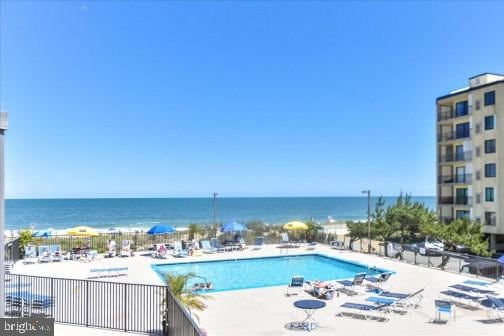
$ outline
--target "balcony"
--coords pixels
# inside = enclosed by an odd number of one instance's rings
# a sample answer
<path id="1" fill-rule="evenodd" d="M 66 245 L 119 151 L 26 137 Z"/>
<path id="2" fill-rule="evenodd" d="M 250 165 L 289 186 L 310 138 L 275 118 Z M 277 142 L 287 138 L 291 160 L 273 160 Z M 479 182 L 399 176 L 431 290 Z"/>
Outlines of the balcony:
<path id="1" fill-rule="evenodd" d="M 438 114 L 438 121 L 442 121 L 451 119 L 463 117 L 468 116 L 470 114 L 468 110 L 464 111 L 461 111 L 457 113 L 456 111 L 452 109 L 447 109 L 449 110 L 439 111 Z"/>
<path id="2" fill-rule="evenodd" d="M 465 205 L 469 206 L 472 205 L 472 197 L 460 197 L 446 196 L 442 196 L 438 198 L 438 204 L 443 205 L 456 205 L 461 206 Z"/>
<path id="3" fill-rule="evenodd" d="M 442 142 L 456 140 L 467 139 L 471 137 L 470 132 L 471 131 L 465 132 L 458 132 L 451 131 L 447 132 L 443 132 L 438 134 L 438 142 Z"/>
<path id="4" fill-rule="evenodd" d="M 472 151 L 464 151 L 466 152 L 461 152 L 454 154 L 456 155 L 450 154 L 442 156 L 439 157 L 439 163 L 461 162 L 466 161 L 470 161 L 472 158 Z"/>
<path id="5" fill-rule="evenodd" d="M 440 215 L 439 220 L 441 223 L 448 224 L 450 223 L 455 219 L 451 216 L 441 216 Z"/>
<path id="6" fill-rule="evenodd" d="M 456 175 L 448 175 L 438 176 L 438 184 L 471 184 L 472 182 L 472 174 L 466 174 L 460 175 L 454 174 Z"/>

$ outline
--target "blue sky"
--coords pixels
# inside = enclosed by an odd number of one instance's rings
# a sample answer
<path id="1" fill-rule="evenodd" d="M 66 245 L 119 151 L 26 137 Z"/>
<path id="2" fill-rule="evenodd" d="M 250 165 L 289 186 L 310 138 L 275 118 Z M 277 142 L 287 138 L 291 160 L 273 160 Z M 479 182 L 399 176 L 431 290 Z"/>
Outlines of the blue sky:
<path id="1" fill-rule="evenodd" d="M 370 188 L 374 194 L 394 195 L 402 190 L 417 195 L 435 195 L 435 97 L 467 85 L 467 77 L 483 72 L 504 73 L 504 25 L 504 3 L 366 2 L 122 2 L 118 1 L 24 2 L 1 1 L 0 107 L 9 112 L 10 122 L 6 152 L 6 192 L 8 197 L 100 197 L 207 196 L 216 191 L 223 196 L 273 196 L 360 195 L 360 190 Z"/>

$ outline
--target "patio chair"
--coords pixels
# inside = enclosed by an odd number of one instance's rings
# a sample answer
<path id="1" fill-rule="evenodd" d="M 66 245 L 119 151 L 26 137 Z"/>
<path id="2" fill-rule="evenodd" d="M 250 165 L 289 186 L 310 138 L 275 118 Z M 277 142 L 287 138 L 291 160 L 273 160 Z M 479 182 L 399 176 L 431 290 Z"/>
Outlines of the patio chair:
<path id="1" fill-rule="evenodd" d="M 26 291 L 15 291 L 13 292 L 6 293 L 5 300 L 7 310 L 11 313 L 18 311 L 21 313 L 21 316 L 31 316 L 32 314 L 43 315 L 50 315 L 45 313 L 49 309 L 54 305 L 54 297 L 44 295 L 36 294 Z"/>
<path id="2" fill-rule="evenodd" d="M 50 245 L 50 252 L 52 260 L 53 261 L 62 261 L 63 257 L 61 251 L 61 246 L 59 245 Z"/>
<path id="3" fill-rule="evenodd" d="M 461 284 L 455 284 L 457 285 L 453 285 L 449 286 L 449 287 L 466 292 L 469 292 L 481 294 L 495 294 L 495 292 L 493 290 L 489 289 L 483 289 L 470 286 L 468 286 Z"/>
<path id="4" fill-rule="evenodd" d="M 165 244 L 163 243 L 159 244 L 156 244 L 156 249 L 154 253 L 154 257 L 162 259 L 167 258 L 167 256 L 168 252 Z"/>
<path id="5" fill-rule="evenodd" d="M 174 244 L 174 251 L 173 256 L 176 257 L 187 257 L 188 255 L 188 254 L 187 250 L 183 249 L 181 241 L 176 241 Z"/>
<path id="6" fill-rule="evenodd" d="M 40 263 L 47 262 L 51 262 L 51 255 L 50 251 L 49 246 L 45 245 L 42 245 L 38 247 L 38 262 Z"/>
<path id="7" fill-rule="evenodd" d="M 357 273 L 352 281 L 348 280 L 341 280 L 337 281 L 337 282 L 346 287 L 348 287 L 361 286 L 366 277 L 366 273 Z"/>
<path id="8" fill-rule="evenodd" d="M 390 277 L 391 277 L 392 273 L 388 272 L 384 273 L 381 273 L 377 276 L 366 276 L 365 281 L 367 282 L 366 285 L 367 289 L 374 292 L 381 292 L 383 287 L 383 284 L 387 282 Z"/>
<path id="9" fill-rule="evenodd" d="M 335 241 L 331 241 L 330 244 L 330 248 L 333 249 L 344 249 L 344 242 L 342 241 L 337 240 Z"/>
<path id="10" fill-rule="evenodd" d="M 258 236 L 260 237 L 256 237 L 255 242 L 253 249 L 254 250 L 260 250 L 264 245 L 264 237 L 262 236 Z"/>
<path id="11" fill-rule="evenodd" d="M 294 245 L 289 239 L 288 233 L 286 232 L 281 233 L 281 235 L 282 240 L 281 242 L 281 246 L 286 247 L 293 247 Z"/>
<path id="12" fill-rule="evenodd" d="M 201 243 L 201 247 L 203 252 L 206 253 L 210 254 L 218 252 L 218 250 L 217 249 L 212 247 L 210 243 L 211 242 L 207 240 L 203 240 L 199 243 Z"/>
<path id="13" fill-rule="evenodd" d="M 440 293 L 448 297 L 449 297 L 449 301 L 457 305 L 464 307 L 469 307 L 474 309 L 478 309 L 480 305 L 481 301 L 486 299 L 486 297 L 476 296 L 452 290 L 447 290 L 445 291 L 441 291 Z"/>
<path id="14" fill-rule="evenodd" d="M 379 293 L 379 296 L 399 300 L 399 304 L 408 308 L 414 308 L 418 307 L 423 298 L 422 294 L 425 289 L 426 288 L 423 288 L 419 290 L 408 294 L 406 293 L 398 293 L 386 291 Z"/>
<path id="15" fill-rule="evenodd" d="M 23 263 L 26 264 L 33 263 L 34 265 L 38 261 L 36 253 L 36 247 L 32 245 L 28 245 L 24 247 L 25 252 L 24 253 L 24 258 Z"/>
<path id="16" fill-rule="evenodd" d="M 214 249 L 218 252 L 225 252 L 230 250 L 221 244 L 220 241 L 216 238 L 211 238 L 210 242 L 213 249 Z"/>
<path id="17" fill-rule="evenodd" d="M 316 243 L 318 242 L 309 242 L 311 243 L 307 243 L 306 248 L 306 250 L 314 250 L 316 249 L 318 244 Z"/>
<path id="18" fill-rule="evenodd" d="M 304 277 L 302 276 L 293 276 L 290 282 L 287 287 L 286 296 L 295 295 L 299 294 L 304 285 Z M 294 288 L 296 292 L 297 291 L 295 294 L 292 294 L 291 292 Z"/>
<path id="19" fill-rule="evenodd" d="M 491 305 L 489 309 L 487 309 L 487 313 L 490 319 L 494 318 L 496 319 L 500 319 L 503 323 L 504 321 L 504 300 L 496 297 L 495 296 L 487 295 L 488 300 L 490 301 Z"/>
<path id="20" fill-rule="evenodd" d="M 346 302 L 339 307 L 346 308 L 345 312 L 340 312 L 337 316 L 347 316 L 354 318 L 363 318 L 366 320 L 372 320 L 380 322 L 386 322 L 390 320 L 386 316 L 386 314 L 390 313 L 390 304 L 373 305 L 361 303 Z M 357 310 L 360 313 L 356 313 Z"/>
<path id="21" fill-rule="evenodd" d="M 123 240 L 122 242 L 120 254 L 121 257 L 127 257 L 131 256 L 131 241 L 129 240 Z"/>
<path id="22" fill-rule="evenodd" d="M 455 320 L 455 305 L 450 302 L 451 301 L 439 300 L 435 300 L 436 317 L 434 321 L 435 322 L 439 323 L 440 322 L 445 323 L 448 321 L 446 320 L 441 319 L 441 314 L 449 314 L 450 317 L 453 317 L 453 320 Z"/>

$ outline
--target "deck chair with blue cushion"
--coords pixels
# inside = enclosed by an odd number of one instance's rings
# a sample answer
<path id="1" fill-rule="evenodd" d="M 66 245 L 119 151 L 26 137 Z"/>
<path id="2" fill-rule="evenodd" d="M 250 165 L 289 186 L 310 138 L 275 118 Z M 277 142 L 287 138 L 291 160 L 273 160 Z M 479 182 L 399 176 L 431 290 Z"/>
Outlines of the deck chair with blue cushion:
<path id="1" fill-rule="evenodd" d="M 490 319 L 500 319 L 503 323 L 504 321 L 504 299 L 500 299 L 496 297 L 491 295 L 487 295 L 487 299 L 489 300 L 491 305 L 489 309 L 487 309 L 487 313 Z"/>
<path id="2" fill-rule="evenodd" d="M 61 251 L 61 246 L 59 245 L 50 245 L 50 252 L 52 260 L 53 261 L 61 261 L 63 258 Z"/>
<path id="3" fill-rule="evenodd" d="M 54 304 L 54 297 L 36 294 L 26 291 L 13 291 L 15 292 L 6 293 L 5 299 L 6 307 L 11 313 L 16 310 L 20 310 L 21 316 L 25 316 L 25 312 L 29 316 L 33 314 L 42 315 L 50 315 L 47 310 L 51 308 Z M 30 307 L 27 309 L 25 308 Z"/>
<path id="4" fill-rule="evenodd" d="M 336 282 L 340 284 L 344 287 L 338 288 L 338 292 L 339 291 L 351 296 L 353 295 L 357 295 L 358 293 L 354 290 L 356 286 L 362 286 L 364 280 L 366 276 L 366 273 L 360 273 L 356 274 L 353 280 L 340 280 Z"/>
<path id="5" fill-rule="evenodd" d="M 439 323 L 445 323 L 448 321 L 446 320 L 441 319 L 441 314 L 447 314 L 455 320 L 455 305 L 450 302 L 451 301 L 439 300 L 435 300 L 436 317 L 434 321 L 434 322 Z"/>
<path id="6" fill-rule="evenodd" d="M 441 291 L 440 293 L 448 297 L 449 297 L 450 302 L 463 307 L 467 307 L 477 309 L 479 308 L 481 301 L 487 299 L 484 297 L 471 295 L 469 294 L 456 291 L 452 290 L 447 290 L 445 291 Z"/>
<path id="7" fill-rule="evenodd" d="M 367 281 L 366 287 L 371 291 L 378 292 L 383 289 L 382 288 L 383 284 L 389 279 L 392 274 L 393 273 L 388 272 L 384 273 L 380 273 L 379 275 L 375 276 L 366 276 L 365 280 Z"/>
<path id="8" fill-rule="evenodd" d="M 51 255 L 50 251 L 49 246 L 45 245 L 42 245 L 38 247 L 38 259 L 39 263 L 46 262 L 50 262 L 51 260 Z"/>
<path id="9" fill-rule="evenodd" d="M 35 263 L 38 261 L 36 251 L 36 247 L 32 245 L 28 245 L 24 247 L 24 255 L 23 262 L 24 264 Z"/>
<path id="10" fill-rule="evenodd" d="M 187 257 L 188 255 L 188 254 L 187 250 L 183 249 L 181 241 L 176 241 L 174 244 L 174 249 L 173 256 L 176 257 Z"/>
<path id="11" fill-rule="evenodd" d="M 206 253 L 214 253 L 218 252 L 217 249 L 212 247 L 210 243 L 211 242 L 207 240 L 203 240 L 199 243 L 201 243 L 201 247 L 203 252 Z"/>
<path id="12" fill-rule="evenodd" d="M 264 245 L 264 237 L 260 236 L 258 237 L 256 237 L 254 247 L 253 245 L 253 250 L 257 250 L 261 249 Z"/>
<path id="13" fill-rule="evenodd" d="M 467 286 L 462 284 L 455 284 L 457 285 L 453 285 L 449 286 L 449 287 L 466 292 L 469 292 L 481 294 L 495 294 L 494 290 L 477 288 L 471 286 Z"/>
<path id="14" fill-rule="evenodd" d="M 290 282 L 287 287 L 287 289 L 286 296 L 295 295 L 299 294 L 304 285 L 304 277 L 302 276 L 293 276 Z M 291 292 L 294 288 L 297 292 L 295 293 L 291 293 Z"/>
<path id="15" fill-rule="evenodd" d="M 215 238 L 211 238 L 210 242 L 212 247 L 213 248 L 218 252 L 225 252 L 230 250 L 230 249 L 223 246 L 219 240 L 220 239 Z"/>
<path id="16" fill-rule="evenodd" d="M 391 312 L 390 308 L 390 304 L 383 304 L 375 305 L 360 303 L 346 302 L 339 307 L 346 309 L 336 315 L 339 316 L 348 316 L 354 318 L 363 318 L 366 320 L 374 320 L 380 322 L 386 322 L 389 320 L 385 315 Z M 358 313 L 355 312 L 358 311 Z"/>
<path id="17" fill-rule="evenodd" d="M 418 307 L 420 303 L 423 298 L 422 294 L 425 289 L 426 288 L 423 288 L 419 290 L 411 293 L 398 293 L 386 291 L 379 293 L 379 296 L 382 297 L 390 298 L 392 299 L 399 300 L 400 304 L 408 308 L 414 308 Z"/>

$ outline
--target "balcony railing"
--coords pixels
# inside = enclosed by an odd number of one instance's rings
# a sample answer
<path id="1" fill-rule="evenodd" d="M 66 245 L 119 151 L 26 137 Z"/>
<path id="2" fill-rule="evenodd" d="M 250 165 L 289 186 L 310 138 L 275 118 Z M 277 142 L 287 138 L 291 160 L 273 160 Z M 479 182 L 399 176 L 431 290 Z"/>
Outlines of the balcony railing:
<path id="1" fill-rule="evenodd" d="M 440 196 L 438 199 L 438 203 L 442 205 L 472 205 L 472 197 L 462 197 L 444 196 Z"/>
<path id="2" fill-rule="evenodd" d="M 472 151 L 467 151 L 463 152 L 454 154 L 456 155 L 451 154 L 440 156 L 439 161 L 441 163 L 457 162 L 464 161 L 468 161 L 472 159 Z"/>
<path id="3" fill-rule="evenodd" d="M 446 175 L 438 176 L 438 183 L 441 184 L 470 184 L 472 181 L 472 174 L 465 174 L 459 175 L 456 174 L 452 175 Z"/>
<path id="4" fill-rule="evenodd" d="M 450 223 L 455 219 L 451 216 L 440 216 L 439 218 L 440 222 L 446 224 Z"/>
<path id="5" fill-rule="evenodd" d="M 438 121 L 448 120 L 449 119 L 462 117 L 467 116 L 471 113 L 470 112 L 468 109 L 466 112 L 458 113 L 455 110 L 451 109 L 449 110 L 447 110 L 438 112 Z"/>
<path id="6" fill-rule="evenodd" d="M 471 137 L 471 132 L 460 132 L 448 131 L 450 132 L 446 132 L 438 133 L 438 142 L 442 142 L 447 141 L 462 139 L 466 139 Z"/>
<path id="7" fill-rule="evenodd" d="M 455 204 L 458 205 L 472 205 L 472 197 L 455 197 Z"/>

